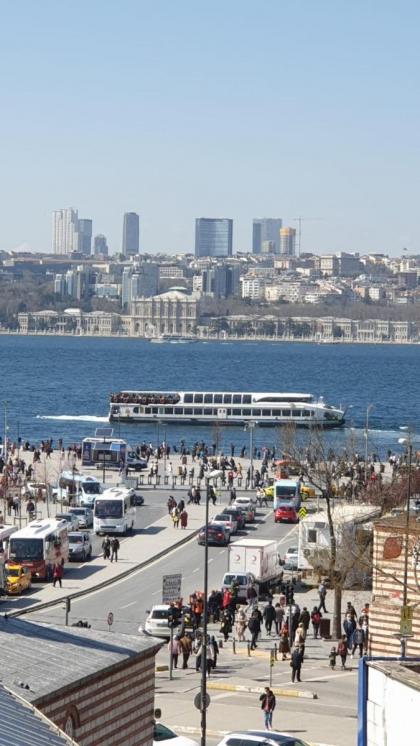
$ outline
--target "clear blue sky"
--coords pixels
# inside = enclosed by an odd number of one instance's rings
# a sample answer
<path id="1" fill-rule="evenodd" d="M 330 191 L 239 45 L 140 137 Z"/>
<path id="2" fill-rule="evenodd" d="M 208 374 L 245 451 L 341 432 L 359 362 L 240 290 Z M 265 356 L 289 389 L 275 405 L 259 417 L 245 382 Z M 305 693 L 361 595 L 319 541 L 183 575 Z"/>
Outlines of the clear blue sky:
<path id="1" fill-rule="evenodd" d="M 29 244 L 35 251 L 51 250 L 51 210 L 74 205 L 81 216 L 94 218 L 94 233 L 105 232 L 113 249 L 120 249 L 123 211 L 140 212 L 143 250 L 184 251 L 193 249 L 195 216 L 222 216 L 234 218 L 234 250 L 250 249 L 252 217 L 282 216 L 287 224 L 298 215 L 321 220 L 303 222 L 303 249 L 321 252 L 333 250 L 382 251 L 398 255 L 403 247 L 420 251 L 419 202 L 420 159 L 419 40 L 420 5 L 413 0 L 267 0 L 118 0 L 2 0 L 0 34 L 0 202 L 0 249 Z"/>

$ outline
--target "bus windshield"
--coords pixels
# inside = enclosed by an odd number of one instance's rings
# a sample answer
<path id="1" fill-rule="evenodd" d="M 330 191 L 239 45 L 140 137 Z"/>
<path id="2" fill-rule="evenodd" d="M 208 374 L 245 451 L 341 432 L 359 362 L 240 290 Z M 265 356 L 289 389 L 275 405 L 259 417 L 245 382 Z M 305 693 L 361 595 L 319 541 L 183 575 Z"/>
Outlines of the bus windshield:
<path id="1" fill-rule="evenodd" d="M 107 500 L 100 500 L 95 502 L 94 515 L 98 518 L 121 518 L 123 514 L 123 504 L 122 500 L 114 500 L 111 499 Z"/>
<path id="2" fill-rule="evenodd" d="M 276 497 L 286 498 L 290 498 L 295 497 L 297 492 L 296 485 L 276 485 L 275 489 L 276 493 Z"/>
<path id="3" fill-rule="evenodd" d="M 101 493 L 101 489 L 100 488 L 101 486 L 99 482 L 95 482 L 94 482 L 89 481 L 83 482 L 82 487 L 83 485 L 83 491 L 87 494 L 93 494 L 97 495 Z"/>
<path id="4" fill-rule="evenodd" d="M 10 555 L 14 557 L 17 561 L 28 560 L 39 560 L 43 559 L 43 540 L 38 538 L 12 538 L 10 542 Z"/>

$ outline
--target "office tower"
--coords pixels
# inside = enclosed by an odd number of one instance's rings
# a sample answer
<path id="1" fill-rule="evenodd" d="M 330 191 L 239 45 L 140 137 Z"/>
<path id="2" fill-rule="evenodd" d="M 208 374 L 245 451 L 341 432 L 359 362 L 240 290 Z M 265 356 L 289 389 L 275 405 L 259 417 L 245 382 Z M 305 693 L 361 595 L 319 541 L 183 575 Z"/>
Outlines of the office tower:
<path id="1" fill-rule="evenodd" d="M 215 257 L 230 256 L 232 255 L 233 220 L 221 218 L 216 219 L 210 218 L 197 218 L 195 225 L 195 257 L 211 256 Z"/>
<path id="2" fill-rule="evenodd" d="M 282 227 L 282 218 L 259 218 L 253 220 L 252 254 L 258 254 L 262 253 L 262 243 L 268 241 L 274 241 L 275 245 L 275 253 L 280 254 L 280 230 Z"/>
<path id="3" fill-rule="evenodd" d="M 77 251 L 87 256 L 91 254 L 92 240 L 92 219 L 78 219 L 77 237 L 78 237 Z"/>
<path id="4" fill-rule="evenodd" d="M 122 252 L 125 257 L 137 255 L 139 254 L 139 215 L 133 212 L 124 213 L 123 228 L 123 233 Z"/>
<path id="5" fill-rule="evenodd" d="M 78 224 L 78 212 L 73 208 L 66 208 L 53 211 L 52 217 L 53 221 L 52 249 L 54 254 L 62 255 L 69 254 L 77 250 L 78 238 L 77 234 Z"/>
<path id="6" fill-rule="evenodd" d="M 280 237 L 280 254 L 288 256 L 295 256 L 296 234 L 296 228 L 285 227 L 280 229 L 279 233 Z"/>
<path id="7" fill-rule="evenodd" d="M 130 267 L 125 267 L 122 276 L 122 292 L 121 296 L 122 306 L 128 305 L 133 300 L 143 297 L 152 297 L 158 293 L 159 277 L 159 265 L 152 263 L 145 263 L 138 266 L 134 270 Z"/>
<path id="8" fill-rule="evenodd" d="M 61 274 L 56 274 L 54 280 L 54 293 L 55 293 L 61 296 L 64 296 L 66 292 L 66 279 L 65 275 Z"/>
<path id="9" fill-rule="evenodd" d="M 107 240 L 104 234 L 99 234 L 94 237 L 93 254 L 96 255 L 108 256 L 108 249 Z"/>
<path id="10" fill-rule="evenodd" d="M 217 298 L 226 298 L 232 295 L 238 294 L 239 290 L 240 267 L 225 265 L 221 266 L 202 270 L 201 277 L 201 289 L 204 294 L 212 295 Z"/>
<path id="11" fill-rule="evenodd" d="M 276 245 L 275 241 L 271 240 L 265 240 L 261 242 L 261 253 L 262 255 L 267 254 L 275 254 L 276 252 Z"/>

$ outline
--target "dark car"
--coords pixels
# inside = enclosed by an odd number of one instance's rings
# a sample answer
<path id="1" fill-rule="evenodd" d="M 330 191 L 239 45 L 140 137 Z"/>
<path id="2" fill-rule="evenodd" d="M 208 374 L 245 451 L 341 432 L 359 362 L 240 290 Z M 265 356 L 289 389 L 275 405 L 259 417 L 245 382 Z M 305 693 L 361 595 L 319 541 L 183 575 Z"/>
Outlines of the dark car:
<path id="1" fill-rule="evenodd" d="M 222 546 L 228 546 L 230 539 L 230 534 L 229 530 L 222 525 L 208 525 L 208 544 Z M 205 526 L 200 531 L 198 537 L 198 545 L 205 545 Z"/>
<path id="2" fill-rule="evenodd" d="M 223 510 L 223 514 L 230 515 L 236 520 L 239 530 L 244 530 L 246 523 L 246 517 L 243 511 L 238 508 L 228 507 Z"/>
<path id="3" fill-rule="evenodd" d="M 131 501 L 131 506 L 142 506 L 144 503 L 144 497 L 136 492 L 132 495 L 130 502 Z"/>
<path id="4" fill-rule="evenodd" d="M 275 511 L 274 515 L 274 519 L 275 523 L 282 522 L 297 523 L 299 520 L 295 507 L 291 504 L 285 504 L 278 507 Z"/>

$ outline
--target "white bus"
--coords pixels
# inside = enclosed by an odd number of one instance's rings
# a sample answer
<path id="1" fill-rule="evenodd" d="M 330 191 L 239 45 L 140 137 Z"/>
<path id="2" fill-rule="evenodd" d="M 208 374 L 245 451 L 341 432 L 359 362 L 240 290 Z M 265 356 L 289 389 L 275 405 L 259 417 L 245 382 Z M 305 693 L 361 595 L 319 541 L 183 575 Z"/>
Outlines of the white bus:
<path id="1" fill-rule="evenodd" d="M 94 530 L 96 534 L 116 533 L 125 534 L 134 528 L 136 511 L 132 504 L 133 498 L 133 490 L 122 487 L 114 487 L 104 491 L 102 494 L 96 497 L 94 505 Z"/>
<path id="2" fill-rule="evenodd" d="M 30 569 L 33 578 L 47 580 L 51 578 L 54 564 L 58 563 L 63 564 L 69 561 L 68 523 L 64 520 L 44 519 L 31 522 L 26 527 L 19 530 L 10 537 L 9 552 L 9 558 Z"/>
<path id="3" fill-rule="evenodd" d="M 4 594 L 6 586 L 5 571 L 5 566 L 8 560 L 9 554 L 9 544 L 11 535 L 17 531 L 17 527 L 13 525 L 2 524 L 0 527 L 0 595 Z"/>
<path id="4" fill-rule="evenodd" d="M 103 492 L 104 486 L 97 478 L 78 473 L 74 473 L 70 470 L 68 471 L 63 471 L 60 475 L 58 483 L 58 487 L 53 489 L 53 495 L 58 502 L 64 501 L 76 506 L 89 507 L 93 507 L 95 498 Z"/>

